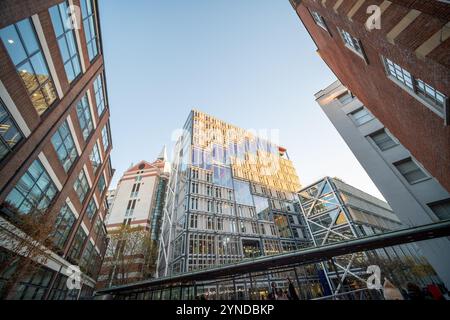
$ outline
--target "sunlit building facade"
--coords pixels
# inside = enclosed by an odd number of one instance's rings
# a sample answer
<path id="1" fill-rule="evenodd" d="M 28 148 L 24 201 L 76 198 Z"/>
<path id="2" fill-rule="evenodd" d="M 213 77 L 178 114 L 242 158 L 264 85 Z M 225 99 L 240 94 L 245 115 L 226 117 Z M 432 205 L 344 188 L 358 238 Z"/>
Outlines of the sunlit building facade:
<path id="1" fill-rule="evenodd" d="M 290 251 L 310 245 L 310 241 L 302 216 L 295 205 L 296 193 L 300 188 L 299 179 L 285 149 L 248 131 L 241 129 L 198 111 L 191 111 L 182 133 L 175 146 L 172 170 L 170 177 L 162 230 L 158 270 L 160 276 L 170 275 L 234 263 L 246 259 Z"/>
<path id="2" fill-rule="evenodd" d="M 115 190 L 109 194 L 113 198 L 106 223 L 106 227 L 110 239 L 108 247 L 98 280 L 97 289 L 121 284 L 130 283 L 154 277 L 163 209 L 165 201 L 166 189 L 170 170 L 170 166 L 166 158 L 165 147 L 154 162 L 141 161 L 127 169 L 119 181 Z"/>

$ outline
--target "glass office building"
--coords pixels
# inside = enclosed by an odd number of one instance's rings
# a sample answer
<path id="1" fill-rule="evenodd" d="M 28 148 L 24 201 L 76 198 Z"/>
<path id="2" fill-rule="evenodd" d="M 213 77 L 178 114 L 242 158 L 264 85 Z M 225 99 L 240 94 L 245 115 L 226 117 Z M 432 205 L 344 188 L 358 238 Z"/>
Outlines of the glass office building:
<path id="1" fill-rule="evenodd" d="M 173 164 L 164 212 L 158 266 L 158 276 L 165 276 L 230 264 L 243 260 L 295 250 L 311 244 L 299 207 L 295 205 L 296 193 L 300 188 L 299 179 L 285 149 L 248 131 L 241 129 L 198 111 L 191 111 L 182 134 L 175 145 Z"/>

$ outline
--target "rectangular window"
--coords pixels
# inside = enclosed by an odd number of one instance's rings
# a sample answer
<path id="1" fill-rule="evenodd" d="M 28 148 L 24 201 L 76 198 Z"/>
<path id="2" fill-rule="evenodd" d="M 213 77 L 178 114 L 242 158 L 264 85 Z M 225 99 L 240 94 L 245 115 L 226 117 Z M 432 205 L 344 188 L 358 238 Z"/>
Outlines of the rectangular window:
<path id="1" fill-rule="evenodd" d="M 54 272 L 45 268 L 40 268 L 35 272 L 30 275 L 24 277 L 19 281 L 17 285 L 17 289 L 11 299 L 16 300 L 42 300 L 47 292 L 50 282 Z"/>
<path id="2" fill-rule="evenodd" d="M 102 140 L 104 148 L 105 154 L 108 149 L 109 145 L 109 127 L 107 123 L 102 130 L 101 135 L 102 133 Z"/>
<path id="3" fill-rule="evenodd" d="M 81 258 L 80 265 L 82 267 L 86 270 L 90 263 L 92 254 L 95 249 L 94 250 L 94 246 L 91 241 L 88 241 L 86 245 Z"/>
<path id="4" fill-rule="evenodd" d="M 59 213 L 56 219 L 56 225 L 53 237 L 54 242 L 55 246 L 61 249 L 65 246 L 66 242 L 74 224 L 76 219 L 75 215 L 67 204 L 64 204 Z"/>
<path id="5" fill-rule="evenodd" d="M 450 219 L 450 198 L 445 200 L 434 203 L 428 205 L 440 220 L 446 220 Z"/>
<path id="6" fill-rule="evenodd" d="M 196 229 L 198 226 L 198 216 L 195 214 L 191 214 L 190 217 L 190 228 Z"/>
<path id="7" fill-rule="evenodd" d="M 86 141 L 87 139 L 90 135 L 93 130 L 93 125 L 90 107 L 88 99 L 86 93 L 77 104 L 77 115 L 80 126 L 84 140 Z"/>
<path id="8" fill-rule="evenodd" d="M 50 8 L 49 10 L 53 26 L 63 62 L 66 73 L 69 83 L 73 81 L 81 72 L 79 56 L 75 38 L 74 29 L 71 24 L 71 18 L 69 15 L 69 9 L 66 2 L 63 2 Z"/>
<path id="9" fill-rule="evenodd" d="M 408 158 L 393 164 L 397 169 L 410 184 L 413 184 L 421 181 L 429 177 L 427 175 L 411 158 Z"/>
<path id="10" fill-rule="evenodd" d="M 92 151 L 90 155 L 90 160 L 93 167 L 94 173 L 96 173 L 99 167 L 100 169 L 101 165 L 101 160 L 98 145 L 99 144 L 95 143 Z"/>
<path id="11" fill-rule="evenodd" d="M 446 110 L 448 102 L 448 97 L 443 94 L 427 83 L 420 79 L 415 78 L 412 74 L 386 57 L 382 57 L 389 78 L 398 84 L 411 95 L 435 113 L 442 117 L 446 117 Z"/>
<path id="12" fill-rule="evenodd" d="M 354 122 L 357 126 L 360 126 L 374 119 L 373 115 L 365 108 L 361 108 L 349 114 Z"/>
<path id="13" fill-rule="evenodd" d="M 97 105 L 98 117 L 100 118 L 102 114 L 105 109 L 105 99 L 103 85 L 103 78 L 101 73 L 100 75 L 98 75 L 94 82 L 94 89 L 96 104 Z"/>
<path id="14" fill-rule="evenodd" d="M 416 85 L 417 93 L 419 94 L 426 98 L 429 101 L 433 104 L 438 107 L 441 112 L 444 112 L 444 107 L 445 109 L 447 97 L 433 87 L 423 81 L 417 78 L 416 82 L 417 86 Z"/>
<path id="15" fill-rule="evenodd" d="M 53 136 L 51 140 L 54 148 L 63 167 L 66 173 L 68 172 L 74 163 L 78 156 L 77 150 L 76 150 L 73 138 L 66 120 L 62 124 Z"/>
<path id="16" fill-rule="evenodd" d="M 397 64 L 393 62 L 389 59 L 386 58 L 384 59 L 388 74 L 395 78 L 398 81 L 412 90 L 414 90 L 413 81 L 411 74 Z"/>
<path id="17" fill-rule="evenodd" d="M 99 179 L 98 186 L 98 190 L 100 194 L 101 195 L 102 195 L 106 187 L 106 183 L 105 181 L 104 174 L 102 173 Z"/>
<path id="18" fill-rule="evenodd" d="M 0 161 L 6 157 L 23 138 L 23 136 L 21 132 L 18 128 L 14 120 L 8 111 L 2 100 L 0 100 Z"/>
<path id="19" fill-rule="evenodd" d="M 86 214 L 89 220 L 91 221 L 95 214 L 97 210 L 98 209 L 94 199 L 92 198 L 89 202 L 88 206 L 86 210 Z"/>
<path id="20" fill-rule="evenodd" d="M 353 101 L 354 97 L 350 91 L 346 91 L 346 92 L 337 97 L 337 98 L 341 104 L 345 105 Z"/>
<path id="21" fill-rule="evenodd" d="M 328 31 L 328 29 L 322 16 L 318 13 L 314 11 L 311 11 L 311 15 L 316 24 L 327 31 Z"/>
<path id="22" fill-rule="evenodd" d="M 397 144 L 390 136 L 386 131 L 387 130 L 383 129 L 381 130 L 371 134 L 370 137 L 382 152 L 383 151 L 387 150 L 397 145 Z"/>
<path id="23" fill-rule="evenodd" d="M 70 260 L 78 261 L 78 259 L 85 241 L 87 237 L 87 235 L 83 228 L 80 226 L 75 236 L 69 255 Z"/>
<path id="24" fill-rule="evenodd" d="M 96 26 L 95 21 L 94 7 L 91 0 L 81 0 L 81 8 L 83 24 L 84 31 L 87 45 L 89 60 L 92 61 L 98 54 L 98 39 Z"/>
<path id="25" fill-rule="evenodd" d="M 27 90 L 34 107 L 40 116 L 44 113 L 56 99 L 56 93 L 53 82 L 50 76 L 47 65 L 45 60 L 33 26 L 30 19 L 25 19 L 0 30 L 0 36 L 6 49 L 22 80 Z"/>
<path id="26" fill-rule="evenodd" d="M 40 160 L 35 160 L 25 174 L 23 175 L 14 188 L 8 195 L 5 202 L 8 207 L 17 213 L 22 214 L 38 213 L 45 212 L 49 207 L 52 201 L 55 197 L 57 193 L 57 189 L 46 170 L 44 168 Z"/>
<path id="27" fill-rule="evenodd" d="M 80 203 L 84 203 L 83 202 L 90 188 L 84 171 L 83 168 L 74 184 L 74 189 L 79 197 Z"/>
<path id="28" fill-rule="evenodd" d="M 350 49 L 354 52 L 360 56 L 365 59 L 365 55 L 360 42 L 359 40 L 346 31 L 341 29 L 340 32 L 342 38 L 344 42 L 346 47 Z"/>

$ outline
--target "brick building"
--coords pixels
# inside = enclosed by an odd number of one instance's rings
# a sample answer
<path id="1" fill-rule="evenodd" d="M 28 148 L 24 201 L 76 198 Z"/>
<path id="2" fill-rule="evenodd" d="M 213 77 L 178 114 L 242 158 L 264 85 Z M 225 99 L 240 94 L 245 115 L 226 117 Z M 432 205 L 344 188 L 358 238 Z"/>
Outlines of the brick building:
<path id="1" fill-rule="evenodd" d="M 50 217 L 52 213 L 56 216 L 53 239 L 55 248 L 48 259 L 31 275 L 22 279 L 8 292 L 1 292 L 10 275 L 16 273 L 13 263 L 0 273 L 0 292 L 5 297 L 15 299 L 75 299 L 92 294 L 107 245 L 106 230 L 103 221 L 107 210 L 106 193 L 114 171 L 111 166 L 110 155 L 112 146 L 109 122 L 110 113 L 107 96 L 98 7 L 97 0 L 23 0 L 19 1 L 5 0 L 0 3 L 0 202 L 1 233 L 5 233 L 6 228 L 15 228 L 18 217 L 28 216 L 38 211 Z M 66 270 L 71 265 L 78 265 L 82 272 L 82 290 L 68 290 Z M 8 258 L 8 241 L 2 238 L 0 255 Z M 15 229 L 11 236 L 19 237 L 21 232 Z"/>
<path id="2" fill-rule="evenodd" d="M 106 226 L 110 240 L 98 281 L 97 287 L 101 288 L 139 281 L 154 277 L 163 210 L 170 169 L 165 147 L 154 163 L 142 161 L 128 168 L 121 178 L 114 193 L 114 198 L 106 222 Z"/>
<path id="3" fill-rule="evenodd" d="M 318 47 L 318 53 L 345 86 L 356 95 L 359 99 L 400 141 L 411 153 L 417 162 L 424 166 L 431 174 L 446 190 L 450 192 L 450 113 L 449 109 L 450 83 L 450 22 L 450 1 L 358 0 L 303 0 L 291 0 L 292 5 Z M 380 29 L 369 30 L 365 23 L 371 24 L 380 12 Z"/>

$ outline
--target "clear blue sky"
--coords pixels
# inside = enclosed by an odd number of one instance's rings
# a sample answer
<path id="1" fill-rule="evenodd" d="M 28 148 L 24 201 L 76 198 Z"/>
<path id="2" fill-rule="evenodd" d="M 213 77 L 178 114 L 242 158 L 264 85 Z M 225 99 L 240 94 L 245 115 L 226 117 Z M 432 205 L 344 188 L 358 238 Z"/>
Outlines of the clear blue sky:
<path id="1" fill-rule="evenodd" d="M 154 161 L 164 144 L 170 145 L 172 132 L 183 125 L 191 109 L 196 108 L 242 128 L 280 129 L 280 144 L 286 147 L 303 185 L 312 183 L 326 175 L 339 177 L 348 183 L 381 198 L 379 192 L 315 101 L 314 94 L 334 81 L 335 77 L 315 52 L 315 45 L 287 0 L 136 0 L 130 1 L 100 0 L 100 8 L 113 140 L 112 164 L 117 170 L 111 188 L 115 187 L 118 179 L 131 163 L 144 159 Z"/>

